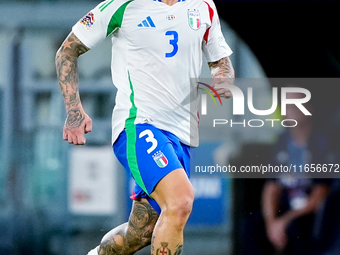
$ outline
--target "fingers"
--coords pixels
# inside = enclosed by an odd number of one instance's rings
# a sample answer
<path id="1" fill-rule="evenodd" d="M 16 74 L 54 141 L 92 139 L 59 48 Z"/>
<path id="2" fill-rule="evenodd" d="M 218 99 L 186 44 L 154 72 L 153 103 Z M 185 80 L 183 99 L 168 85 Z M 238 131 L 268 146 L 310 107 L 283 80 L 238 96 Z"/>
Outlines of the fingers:
<path id="1" fill-rule="evenodd" d="M 68 140 L 68 134 L 64 128 L 63 131 L 63 140 Z"/>
<path id="2" fill-rule="evenodd" d="M 63 131 L 63 139 L 68 141 L 70 144 L 79 145 L 84 145 L 86 142 L 86 138 L 85 140 L 84 134 L 86 134 L 92 131 L 92 122 L 91 118 L 87 115 L 85 113 L 85 120 L 83 123 L 83 124 L 78 127 L 67 127 L 65 123 L 65 125 Z"/>
<path id="3" fill-rule="evenodd" d="M 71 144 L 78 145 L 84 145 L 86 142 L 86 140 L 83 134 L 80 133 L 82 132 L 75 132 L 70 130 L 64 129 L 63 134 L 63 139 L 67 141 Z"/>
<path id="4" fill-rule="evenodd" d="M 222 86 L 225 85 L 230 84 L 229 82 L 225 82 L 229 80 L 228 79 L 220 78 L 215 78 L 212 83 L 211 85 L 215 90 L 217 92 L 217 96 L 214 92 L 213 94 L 215 97 L 220 96 L 220 97 L 228 99 L 228 98 L 232 97 L 232 93 L 231 92 L 228 88 Z M 220 85 L 220 87 L 217 87 L 217 85 Z"/>
<path id="5" fill-rule="evenodd" d="M 230 98 L 232 95 L 231 91 L 229 89 L 223 88 L 219 88 L 215 89 L 217 93 L 220 97 L 226 98 Z M 213 95 L 216 97 L 217 97 L 217 95 Z"/>
<path id="6" fill-rule="evenodd" d="M 80 145 L 84 145 L 86 142 L 86 138 L 84 136 L 81 136 L 77 137 L 78 141 L 77 139 L 77 144 Z"/>
<path id="7" fill-rule="evenodd" d="M 89 117 L 85 122 L 85 125 L 84 130 L 85 134 L 86 134 L 92 131 L 92 121 Z"/>

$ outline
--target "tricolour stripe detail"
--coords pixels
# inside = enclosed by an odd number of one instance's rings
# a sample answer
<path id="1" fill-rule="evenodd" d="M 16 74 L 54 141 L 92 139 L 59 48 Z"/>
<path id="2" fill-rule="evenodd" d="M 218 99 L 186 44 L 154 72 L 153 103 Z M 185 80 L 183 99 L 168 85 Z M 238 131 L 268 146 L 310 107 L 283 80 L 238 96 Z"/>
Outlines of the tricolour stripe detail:
<path id="1" fill-rule="evenodd" d="M 209 12 L 210 20 L 212 24 L 214 13 L 214 11 L 209 4 L 205 1 L 206 5 L 207 4 Z M 203 40 L 204 39 L 207 45 L 208 42 L 210 29 L 210 26 L 206 31 L 204 35 L 204 36 Z"/>
<path id="2" fill-rule="evenodd" d="M 137 109 L 134 102 L 134 92 L 132 84 L 130 77 L 130 74 L 128 74 L 129 81 L 131 92 L 130 97 L 130 101 L 132 105 L 129 112 L 129 117 L 126 119 L 125 124 L 125 130 L 127 137 L 126 147 L 127 151 L 127 158 L 129 167 L 132 174 L 137 184 L 149 195 L 141 176 L 140 171 L 138 165 L 138 163 L 136 151 L 136 147 L 137 135 L 136 126 L 134 123 L 135 120 L 137 115 Z"/>
<path id="3" fill-rule="evenodd" d="M 134 0 L 131 0 L 121 5 L 117 10 L 112 16 L 109 23 L 107 30 L 107 34 L 106 36 L 110 35 L 117 27 L 121 28 L 123 17 L 125 10 L 128 4 L 132 2 Z"/>

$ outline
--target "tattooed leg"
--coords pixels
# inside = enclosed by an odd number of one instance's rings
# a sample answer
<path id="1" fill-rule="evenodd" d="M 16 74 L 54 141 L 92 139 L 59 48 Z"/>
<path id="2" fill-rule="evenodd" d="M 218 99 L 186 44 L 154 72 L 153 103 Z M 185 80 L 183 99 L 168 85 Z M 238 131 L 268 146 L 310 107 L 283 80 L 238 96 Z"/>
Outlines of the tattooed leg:
<path id="1" fill-rule="evenodd" d="M 159 216 L 157 212 L 152 208 L 148 202 L 144 201 L 134 201 L 132 211 L 130 215 L 129 222 L 123 224 L 115 228 L 105 235 L 101 242 L 99 250 L 99 255 L 122 255 L 133 254 L 144 247 L 150 244 L 154 227 Z"/>
<path id="2" fill-rule="evenodd" d="M 184 170 L 185 169 L 176 169 L 163 178 L 158 184 L 151 195 L 161 207 L 162 211 L 155 227 L 152 240 L 152 255 L 181 255 L 183 247 L 183 234 L 184 228 L 191 212 L 194 196 L 193 188 Z"/>
<path id="3" fill-rule="evenodd" d="M 167 242 L 161 242 L 161 247 L 158 249 L 157 250 L 155 254 L 158 255 L 172 255 L 171 251 L 168 247 L 169 243 Z M 175 248 L 175 250 L 173 255 L 183 255 L 183 246 L 182 244 L 178 244 Z M 154 251 L 152 251 L 152 254 L 154 254 Z"/>

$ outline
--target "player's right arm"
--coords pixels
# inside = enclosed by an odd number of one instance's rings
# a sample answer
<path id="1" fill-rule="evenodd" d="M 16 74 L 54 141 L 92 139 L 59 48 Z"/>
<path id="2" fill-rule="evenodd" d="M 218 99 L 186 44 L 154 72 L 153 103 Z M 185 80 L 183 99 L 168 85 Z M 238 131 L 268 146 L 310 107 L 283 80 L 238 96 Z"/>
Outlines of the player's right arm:
<path id="1" fill-rule="evenodd" d="M 63 139 L 76 145 L 80 145 L 85 144 L 86 140 L 84 135 L 92 130 L 92 120 L 85 112 L 82 106 L 79 94 L 77 60 L 79 56 L 89 50 L 73 33 L 70 33 L 65 40 L 57 52 L 55 61 L 58 80 L 65 104 L 67 115 L 63 130 Z"/>
<path id="2" fill-rule="evenodd" d="M 67 118 L 64 126 L 63 135 L 64 139 L 74 144 L 85 144 L 85 139 L 84 134 L 91 131 L 92 127 L 92 121 L 85 112 L 80 101 L 78 85 L 78 77 L 77 60 L 80 55 L 83 54 L 103 40 L 117 29 L 121 27 L 124 11 L 126 7 L 131 1 L 127 0 L 119 1 L 108 1 L 100 3 L 73 26 L 72 31 L 65 40 L 58 51 L 56 57 L 56 66 L 59 83 L 63 95 L 67 113 Z"/>

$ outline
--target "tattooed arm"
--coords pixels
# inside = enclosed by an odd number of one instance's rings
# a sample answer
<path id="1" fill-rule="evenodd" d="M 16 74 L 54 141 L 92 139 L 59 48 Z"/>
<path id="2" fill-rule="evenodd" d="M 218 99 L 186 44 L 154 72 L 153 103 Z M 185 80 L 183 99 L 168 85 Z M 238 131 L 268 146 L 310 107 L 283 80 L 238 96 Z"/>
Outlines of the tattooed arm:
<path id="1" fill-rule="evenodd" d="M 80 100 L 78 82 L 78 77 L 77 60 L 79 56 L 89 50 L 86 46 L 82 44 L 76 36 L 72 33 L 70 33 L 57 52 L 56 57 L 56 67 L 57 75 L 62 95 L 63 95 L 67 114 L 67 116 L 63 130 L 63 138 L 71 143 L 78 145 L 85 144 L 86 140 L 84 135 L 92 130 L 92 121 L 89 116 L 85 113 Z"/>
<path id="2" fill-rule="evenodd" d="M 233 84 L 234 82 L 235 75 L 233 67 L 231 61 L 229 57 L 225 57 L 215 62 L 209 62 L 208 64 L 211 71 L 211 75 L 213 79 L 212 87 L 213 86 L 214 88 L 216 84 Z M 229 89 L 223 88 L 217 88 L 216 90 L 220 96 L 227 98 L 230 98 L 232 95 Z"/>

